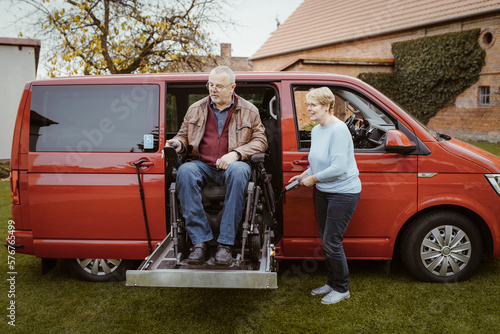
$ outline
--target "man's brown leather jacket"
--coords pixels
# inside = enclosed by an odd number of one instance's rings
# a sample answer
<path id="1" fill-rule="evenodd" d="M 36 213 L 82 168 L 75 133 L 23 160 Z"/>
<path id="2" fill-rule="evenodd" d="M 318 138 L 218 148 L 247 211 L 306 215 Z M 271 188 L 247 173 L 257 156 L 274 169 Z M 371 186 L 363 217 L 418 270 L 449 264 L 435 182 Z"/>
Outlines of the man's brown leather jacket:
<path id="1" fill-rule="evenodd" d="M 261 122 L 259 113 L 257 108 L 251 103 L 238 96 L 237 103 L 235 110 L 229 122 L 228 147 L 228 151 L 237 150 L 242 156 L 242 160 L 247 160 L 251 155 L 265 151 L 268 147 L 267 140 L 265 133 L 265 128 Z M 174 138 L 182 142 L 187 151 L 187 158 L 194 159 L 199 159 L 199 144 L 204 134 L 207 117 L 209 98 L 207 97 L 196 102 L 190 106 L 184 118 L 184 120 L 178 132 Z"/>

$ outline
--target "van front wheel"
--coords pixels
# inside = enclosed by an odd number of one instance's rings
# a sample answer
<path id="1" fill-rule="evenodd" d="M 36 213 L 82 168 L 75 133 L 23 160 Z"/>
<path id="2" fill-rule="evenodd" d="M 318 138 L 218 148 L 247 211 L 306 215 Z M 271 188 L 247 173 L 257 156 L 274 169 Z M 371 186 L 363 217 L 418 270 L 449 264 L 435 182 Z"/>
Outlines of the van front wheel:
<path id="1" fill-rule="evenodd" d="M 67 267 L 77 278 L 81 280 L 94 282 L 117 281 L 122 281 L 126 279 L 126 271 L 130 269 L 136 269 L 141 261 L 116 259 L 66 259 L 65 263 Z"/>
<path id="2" fill-rule="evenodd" d="M 444 283 L 467 280 L 476 270 L 482 258 L 483 247 L 480 233 L 472 221 L 463 215 L 452 211 L 438 211 L 420 217 L 413 222 L 403 236 L 401 246 L 401 253 L 403 261 L 409 270 L 421 281 Z"/>

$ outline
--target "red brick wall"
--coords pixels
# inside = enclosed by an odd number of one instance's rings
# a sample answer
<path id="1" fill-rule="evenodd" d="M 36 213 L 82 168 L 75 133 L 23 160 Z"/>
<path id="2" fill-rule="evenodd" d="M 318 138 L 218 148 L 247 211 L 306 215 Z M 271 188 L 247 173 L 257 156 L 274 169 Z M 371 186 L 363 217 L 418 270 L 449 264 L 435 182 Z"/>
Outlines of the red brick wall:
<path id="1" fill-rule="evenodd" d="M 439 132 L 448 134 L 459 139 L 479 141 L 500 142 L 500 16 L 489 18 L 465 22 L 463 26 L 464 31 L 480 27 L 482 31 L 480 38 L 480 44 L 486 52 L 485 65 L 481 71 L 479 80 L 473 85 L 457 97 L 452 106 L 443 109 L 429 121 L 428 126 L 432 129 Z M 485 105 L 479 104 L 479 86 L 490 86 L 490 105 Z M 491 44 L 485 44 L 484 35 L 490 33 L 493 38 Z"/>

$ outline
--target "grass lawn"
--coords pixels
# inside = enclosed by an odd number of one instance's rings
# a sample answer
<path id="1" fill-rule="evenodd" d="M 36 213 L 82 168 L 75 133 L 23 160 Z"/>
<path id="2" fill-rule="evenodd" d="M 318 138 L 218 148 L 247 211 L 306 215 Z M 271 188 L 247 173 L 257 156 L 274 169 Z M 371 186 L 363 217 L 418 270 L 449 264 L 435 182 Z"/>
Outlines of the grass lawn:
<path id="1" fill-rule="evenodd" d="M 349 261 L 351 282 L 351 298 L 336 305 L 320 305 L 320 297 L 310 295 L 311 290 L 324 284 L 326 273 L 324 262 L 315 261 L 288 261 L 280 263 L 278 290 L 249 290 L 141 288 L 126 287 L 124 282 L 94 283 L 78 281 L 69 274 L 60 263 L 50 272 L 42 277 L 40 260 L 31 255 L 15 254 L 15 297 L 9 297 L 8 255 L 5 247 L 0 247 L 1 289 L 0 297 L 1 333 L 214 333 L 452 333 L 499 333 L 500 323 L 500 259 L 484 260 L 478 271 L 469 281 L 451 284 L 430 284 L 416 281 L 398 260 L 393 262 L 390 275 L 385 274 L 382 261 Z M 0 239 L 5 240 L 10 214 L 9 181 L 0 181 Z M 10 301 L 15 301 L 15 329 L 8 324 L 8 309 Z M 484 147 L 500 156 L 500 144 Z"/>
<path id="2" fill-rule="evenodd" d="M 494 154 L 498 156 L 500 156 L 500 143 L 479 142 L 469 142 L 469 143 L 489 152 Z"/>
<path id="3" fill-rule="evenodd" d="M 0 307 L 2 311 L 1 333 L 95 333 L 99 332 L 134 333 L 138 332 L 161 333 L 416 333 L 497 333 L 500 322 L 499 298 L 500 272 L 500 259 L 484 261 L 476 274 L 469 281 L 451 284 L 418 283 L 397 260 L 389 276 L 384 273 L 383 263 L 374 261 L 349 261 L 351 276 L 351 298 L 336 305 L 320 305 L 320 297 L 310 296 L 310 290 L 324 284 L 326 272 L 323 261 L 293 261 L 281 262 L 277 290 L 170 289 L 166 288 L 127 288 L 123 282 L 103 283 L 80 282 L 71 276 L 60 263 L 50 272 L 42 277 L 40 260 L 31 255 L 15 254 L 15 298 L 8 298 L 10 287 L 7 281 L 7 250 L 2 246 L 0 252 L 2 273 Z M 10 215 L 9 182 L 3 180 L 0 184 L 0 235 L 5 239 Z M 15 330 L 7 324 L 8 307 L 13 299 L 16 307 Z"/>

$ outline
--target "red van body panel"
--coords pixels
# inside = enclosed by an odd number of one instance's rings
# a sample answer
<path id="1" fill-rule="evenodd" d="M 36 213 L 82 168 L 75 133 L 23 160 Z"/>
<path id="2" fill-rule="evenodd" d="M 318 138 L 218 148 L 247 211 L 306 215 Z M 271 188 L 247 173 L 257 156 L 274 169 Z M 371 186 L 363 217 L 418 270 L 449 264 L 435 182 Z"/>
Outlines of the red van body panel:
<path id="1" fill-rule="evenodd" d="M 140 170 L 153 246 L 164 238 L 167 232 L 164 167 L 160 149 L 154 152 L 93 152 L 89 154 L 74 152 L 30 152 L 30 106 L 33 87 L 45 86 L 98 85 L 126 85 L 137 84 L 159 86 L 159 100 L 158 141 L 163 144 L 166 138 L 165 125 L 167 115 L 165 94 L 171 83 L 188 86 L 204 85 L 208 77 L 207 73 L 190 74 L 118 75 L 99 77 L 76 77 L 35 81 L 26 85 L 19 107 L 13 141 L 11 164 L 13 179 L 11 195 L 19 200 L 11 206 L 16 229 L 17 252 L 35 255 L 42 258 L 104 258 L 143 259 L 148 253 L 148 249 L 136 170 L 133 162 L 144 159 L 150 164 Z M 345 235 L 344 245 L 347 258 L 388 260 L 392 259 L 396 241 L 403 227 L 420 213 L 440 207 L 457 208 L 472 213 L 487 226 L 492 240 L 494 258 L 500 256 L 500 199 L 483 174 L 500 173 L 500 158 L 457 140 L 439 140 L 395 104 L 373 88 L 354 78 L 327 74 L 282 72 L 249 72 L 237 74 L 237 85 L 266 83 L 275 87 L 279 95 L 281 157 L 271 157 L 281 160 L 284 187 L 290 178 L 308 169 L 308 150 L 299 149 L 293 90 L 298 85 L 335 86 L 358 92 L 380 107 L 415 139 L 428 153 L 415 155 L 377 151 L 371 152 L 360 150 L 355 153 L 363 189 L 358 206 Z M 283 259 L 324 258 L 317 230 L 313 188 L 302 187 L 286 194 L 282 208 L 283 231 L 277 247 L 277 257 Z"/>
<path id="2" fill-rule="evenodd" d="M 24 115 L 26 109 L 29 109 L 29 99 L 31 83 L 27 83 L 25 86 L 18 110 L 14 129 L 10 163 L 11 175 L 10 184 L 11 188 L 12 208 L 11 206 L 12 215 L 16 230 L 16 243 L 24 246 L 18 252 L 24 252 L 28 254 L 33 254 L 32 237 L 31 227 L 28 218 L 22 216 L 22 210 L 27 206 L 21 206 L 23 194 L 27 194 L 22 182 L 23 177 L 26 173 L 21 170 L 23 166 L 21 159 L 20 149 L 22 138 L 21 134 L 23 126 L 26 122 Z"/>

